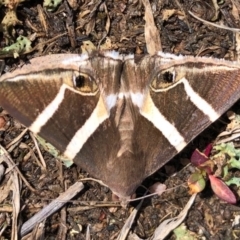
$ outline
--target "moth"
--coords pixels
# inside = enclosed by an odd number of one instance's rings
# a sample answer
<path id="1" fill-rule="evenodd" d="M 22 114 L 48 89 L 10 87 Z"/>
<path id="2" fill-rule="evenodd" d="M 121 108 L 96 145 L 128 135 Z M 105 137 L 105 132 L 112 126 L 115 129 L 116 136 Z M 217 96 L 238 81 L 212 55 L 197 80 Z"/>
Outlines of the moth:
<path id="1" fill-rule="evenodd" d="M 101 52 L 97 51 L 88 55 L 68 54 L 52 55 L 35 58 L 21 68 L 11 73 L 4 74 L 0 79 L 0 105 L 33 132 L 44 138 L 61 152 L 66 157 L 95 177 L 101 180 L 122 200 L 128 199 L 144 179 L 159 169 L 208 126 L 217 119 L 232 105 L 239 99 L 240 91 L 240 63 L 210 58 L 186 56 L 179 56 L 159 52 L 152 56 L 148 55 L 138 58 L 133 55 L 122 55 L 117 52 Z"/>

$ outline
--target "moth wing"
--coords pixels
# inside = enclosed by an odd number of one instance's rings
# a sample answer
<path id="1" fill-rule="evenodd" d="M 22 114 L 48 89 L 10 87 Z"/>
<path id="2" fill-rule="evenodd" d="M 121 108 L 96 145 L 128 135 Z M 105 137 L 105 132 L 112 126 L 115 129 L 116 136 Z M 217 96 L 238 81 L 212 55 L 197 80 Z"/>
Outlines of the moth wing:
<path id="1" fill-rule="evenodd" d="M 133 135 L 133 147 L 135 155 L 135 165 L 140 165 L 143 170 L 139 174 L 139 178 L 143 180 L 161 167 L 180 151 L 193 139 L 226 111 L 239 99 L 240 87 L 240 65 L 237 63 L 221 60 L 209 58 L 191 57 L 178 57 L 174 55 L 166 54 L 164 59 L 162 56 L 149 56 L 144 58 L 139 62 L 134 64 L 133 60 L 126 61 L 126 78 L 130 85 L 132 100 L 133 104 L 140 110 L 135 121 L 135 127 Z"/>
<path id="2" fill-rule="evenodd" d="M 33 59 L 22 68 L 11 73 L 3 75 L 0 79 L 0 105 L 10 113 L 14 117 L 36 134 L 38 134 L 58 149 L 62 153 L 87 170 L 93 175 L 100 178 L 102 173 L 98 171 L 102 163 L 96 159 L 83 159 L 82 156 L 77 156 L 81 149 L 87 144 L 88 140 L 98 127 L 103 124 L 106 132 L 109 128 L 106 123 L 107 119 L 114 114 L 114 109 L 119 89 L 119 81 L 122 61 L 96 53 L 90 56 L 86 55 L 66 54 L 47 56 Z M 93 151 L 91 143 L 88 151 Z M 111 79 L 108 79 L 108 73 L 111 73 Z"/>

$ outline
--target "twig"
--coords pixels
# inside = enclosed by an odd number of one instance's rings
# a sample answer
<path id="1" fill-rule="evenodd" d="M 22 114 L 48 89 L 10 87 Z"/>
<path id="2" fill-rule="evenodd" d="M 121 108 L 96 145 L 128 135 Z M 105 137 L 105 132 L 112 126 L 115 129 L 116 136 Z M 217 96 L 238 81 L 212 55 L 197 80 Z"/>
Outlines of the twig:
<path id="1" fill-rule="evenodd" d="M 53 201 L 47 206 L 45 207 L 31 218 L 26 222 L 22 225 L 21 231 L 20 233 L 21 237 L 25 235 L 33 229 L 36 224 L 42 221 L 57 211 L 71 199 L 81 191 L 84 187 L 85 186 L 81 183 L 83 182 L 76 182 L 75 184 L 68 188 L 68 190 L 60 195 L 58 198 Z"/>
<path id="2" fill-rule="evenodd" d="M 240 29 L 236 28 L 230 28 L 226 26 L 222 25 L 219 25 L 205 20 L 199 17 L 198 17 L 190 11 L 188 11 L 190 15 L 194 16 L 193 17 L 207 25 L 209 25 L 219 28 L 227 30 L 238 33 L 240 33 Z"/>

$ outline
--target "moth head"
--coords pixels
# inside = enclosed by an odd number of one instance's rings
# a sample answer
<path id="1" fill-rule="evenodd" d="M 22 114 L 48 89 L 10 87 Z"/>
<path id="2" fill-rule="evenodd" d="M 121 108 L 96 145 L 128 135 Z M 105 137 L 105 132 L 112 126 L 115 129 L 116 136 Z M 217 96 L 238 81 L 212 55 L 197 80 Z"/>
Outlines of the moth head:
<path id="1" fill-rule="evenodd" d="M 156 71 L 152 78 L 151 83 L 150 81 L 150 86 L 152 90 L 163 90 L 168 88 L 177 83 L 185 74 L 183 69 L 178 67 L 172 67 L 158 71 Z"/>
<path id="2" fill-rule="evenodd" d="M 84 95 L 95 95 L 99 90 L 99 88 L 96 82 L 92 76 L 86 73 L 79 72 L 75 71 L 72 76 L 72 78 L 70 82 L 68 79 L 67 84 L 70 85 L 72 87 L 81 94 Z"/>

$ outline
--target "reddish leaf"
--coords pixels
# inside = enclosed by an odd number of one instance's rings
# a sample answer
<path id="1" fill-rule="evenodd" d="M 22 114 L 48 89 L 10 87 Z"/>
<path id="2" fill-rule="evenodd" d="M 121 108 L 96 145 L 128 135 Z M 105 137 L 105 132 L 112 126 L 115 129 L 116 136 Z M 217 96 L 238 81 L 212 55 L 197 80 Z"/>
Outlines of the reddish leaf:
<path id="1" fill-rule="evenodd" d="M 210 154 L 213 147 L 212 144 L 208 144 L 204 151 L 204 154 L 208 157 Z"/>
<path id="2" fill-rule="evenodd" d="M 217 196 L 221 199 L 229 203 L 234 204 L 236 203 L 236 198 L 235 196 L 228 186 L 221 180 L 212 175 L 209 175 L 209 177 L 212 189 Z"/>
<path id="3" fill-rule="evenodd" d="M 191 157 L 191 163 L 195 166 L 197 167 L 200 166 L 200 165 L 208 160 L 208 157 L 203 153 L 201 153 L 197 148 L 193 153 Z"/>
<path id="4" fill-rule="evenodd" d="M 212 160 L 209 160 L 205 162 L 198 166 L 198 170 L 199 168 L 202 172 L 203 174 L 203 171 L 207 174 L 209 175 L 212 174 L 215 164 L 214 163 Z"/>

